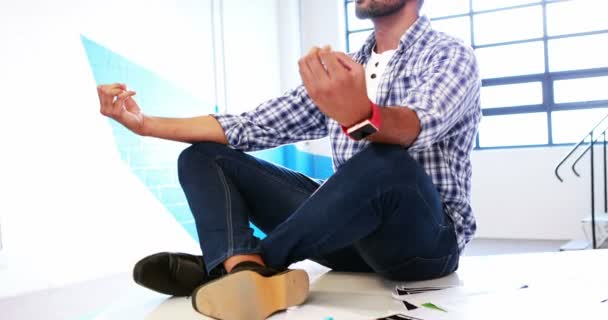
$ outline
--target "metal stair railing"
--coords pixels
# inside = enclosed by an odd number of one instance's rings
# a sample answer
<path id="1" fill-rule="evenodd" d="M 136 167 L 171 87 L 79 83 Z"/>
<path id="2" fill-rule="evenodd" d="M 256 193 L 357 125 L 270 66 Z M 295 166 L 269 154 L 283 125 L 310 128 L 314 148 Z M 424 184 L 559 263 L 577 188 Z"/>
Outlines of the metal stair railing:
<path id="1" fill-rule="evenodd" d="M 561 183 L 565 181 L 559 173 L 559 169 L 569 160 L 577 156 L 571 166 L 571 170 L 578 178 L 582 175 L 577 171 L 576 167 L 586 154 L 590 153 L 590 168 L 591 208 L 591 214 L 592 244 L 594 250 L 598 248 L 596 233 L 596 222 L 595 201 L 596 197 L 595 190 L 595 145 L 599 143 L 602 136 L 603 154 L 603 185 L 604 207 L 604 213 L 608 215 L 608 177 L 607 154 L 607 136 L 608 126 L 603 128 L 601 132 L 595 132 L 603 125 L 608 125 L 608 114 L 603 119 L 596 124 L 563 158 L 557 165 L 554 172 L 557 178 Z"/>

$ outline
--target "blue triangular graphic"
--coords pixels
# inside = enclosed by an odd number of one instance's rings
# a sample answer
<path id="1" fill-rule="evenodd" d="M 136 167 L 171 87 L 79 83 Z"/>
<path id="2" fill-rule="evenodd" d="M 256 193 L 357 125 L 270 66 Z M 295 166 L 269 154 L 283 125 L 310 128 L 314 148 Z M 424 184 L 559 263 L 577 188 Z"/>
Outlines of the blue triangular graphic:
<path id="1" fill-rule="evenodd" d="M 131 88 L 137 91 L 136 99 L 146 113 L 162 116 L 184 116 L 211 113 L 217 110 L 216 105 L 201 100 L 151 71 L 123 57 L 115 52 L 84 36 L 80 37 L 86 52 L 96 84 L 113 83 L 117 82 L 126 83 Z M 109 120 L 111 125 L 116 145 L 120 153 L 122 160 L 126 162 L 135 174 L 188 232 L 194 239 L 198 240 L 193 219 L 184 195 L 178 181 L 176 164 L 180 146 L 170 142 L 154 141 L 137 136 L 114 121 Z M 214 88 L 209 88 L 211 97 Z"/>

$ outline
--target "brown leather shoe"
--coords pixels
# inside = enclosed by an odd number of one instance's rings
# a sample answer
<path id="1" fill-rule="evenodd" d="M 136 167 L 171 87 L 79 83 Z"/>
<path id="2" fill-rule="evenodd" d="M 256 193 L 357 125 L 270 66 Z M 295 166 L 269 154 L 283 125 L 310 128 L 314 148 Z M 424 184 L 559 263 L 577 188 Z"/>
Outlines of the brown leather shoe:
<path id="1" fill-rule="evenodd" d="M 281 310 L 304 303 L 309 293 L 309 279 L 307 273 L 303 270 L 288 270 L 281 272 L 250 262 L 243 262 L 235 267 L 229 274 L 219 279 L 200 286 L 194 292 L 192 296 L 192 303 L 195 310 L 204 315 L 223 320 L 262 320 Z"/>

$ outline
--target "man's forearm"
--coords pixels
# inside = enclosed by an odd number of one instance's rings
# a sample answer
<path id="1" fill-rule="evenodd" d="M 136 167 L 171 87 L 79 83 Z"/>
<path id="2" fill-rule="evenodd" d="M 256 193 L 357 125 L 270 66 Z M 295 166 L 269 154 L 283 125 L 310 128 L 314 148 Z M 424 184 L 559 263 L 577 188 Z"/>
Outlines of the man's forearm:
<path id="1" fill-rule="evenodd" d="M 228 144 L 228 142 L 223 129 L 215 118 L 211 116 L 203 116 L 188 118 L 166 118 L 145 116 L 144 119 L 142 135 L 175 141 L 191 143 L 198 142 L 214 142 L 224 144 Z"/>
<path id="2" fill-rule="evenodd" d="M 385 107 L 380 109 L 382 122 L 380 131 L 368 137 L 368 140 L 373 142 L 391 144 L 395 144 L 405 146 L 411 145 L 416 139 L 421 131 L 420 120 L 414 111 L 408 108 L 400 107 Z"/>

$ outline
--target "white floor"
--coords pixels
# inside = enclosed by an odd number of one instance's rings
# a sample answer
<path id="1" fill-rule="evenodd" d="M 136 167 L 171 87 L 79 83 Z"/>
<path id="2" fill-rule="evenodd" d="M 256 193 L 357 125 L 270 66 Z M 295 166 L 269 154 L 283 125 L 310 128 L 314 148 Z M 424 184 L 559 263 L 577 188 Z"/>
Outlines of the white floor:
<path id="1" fill-rule="evenodd" d="M 391 297 L 396 284 L 371 275 L 335 273 L 313 263 L 305 262 L 299 265 L 310 273 L 312 282 L 310 298 L 304 306 L 273 316 L 273 320 L 292 319 L 373 319 L 396 313 L 402 313 L 425 319 L 608 319 L 608 302 L 600 303 L 608 298 L 608 250 L 593 251 L 536 253 L 462 257 L 460 271 L 448 277 L 424 283 L 408 283 L 408 287 L 431 286 L 457 286 L 449 289 L 406 297 L 410 303 L 421 307 L 409 312 L 403 303 Z M 0 320 L 20 319 L 115 320 L 138 319 L 154 320 L 165 319 L 205 319 L 192 310 L 189 298 L 170 298 L 145 290 L 133 284 L 128 274 L 118 275 L 67 287 L 46 290 L 10 298 L 0 299 Z M 447 311 L 442 312 L 420 306 L 427 301 Z M 23 270 L 21 280 L 36 279 L 35 274 L 29 274 L 30 270 Z M 0 259 L 0 274 L 3 265 Z"/>

